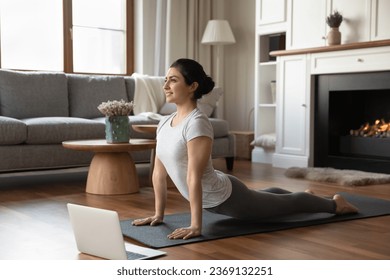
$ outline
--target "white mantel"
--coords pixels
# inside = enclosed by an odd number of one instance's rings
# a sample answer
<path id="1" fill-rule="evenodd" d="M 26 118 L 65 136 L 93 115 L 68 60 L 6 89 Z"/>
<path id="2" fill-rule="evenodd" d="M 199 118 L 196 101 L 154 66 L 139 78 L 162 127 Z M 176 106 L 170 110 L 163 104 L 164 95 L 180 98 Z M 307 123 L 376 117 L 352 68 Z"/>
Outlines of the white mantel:
<path id="1" fill-rule="evenodd" d="M 305 167 L 313 165 L 313 143 L 314 89 L 313 76 L 319 74 L 328 74 L 383 71 L 390 71 L 390 40 L 382 40 L 349 44 L 334 46 L 272 52 L 271 55 L 277 56 L 277 82 L 276 127 L 277 143 L 272 162 L 273 166 L 284 168 L 295 166 Z"/>

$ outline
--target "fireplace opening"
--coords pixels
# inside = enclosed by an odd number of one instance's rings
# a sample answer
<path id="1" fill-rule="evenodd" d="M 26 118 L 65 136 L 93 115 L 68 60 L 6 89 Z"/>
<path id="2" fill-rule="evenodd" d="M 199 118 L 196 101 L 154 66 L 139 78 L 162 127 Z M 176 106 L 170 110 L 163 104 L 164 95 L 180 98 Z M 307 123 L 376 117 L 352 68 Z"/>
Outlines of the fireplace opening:
<path id="1" fill-rule="evenodd" d="M 373 72 L 367 73 L 320 75 L 315 77 L 315 98 L 314 144 L 314 166 L 323 167 L 331 167 L 343 169 L 353 169 L 376 172 L 390 173 L 390 130 L 389 126 L 390 118 L 390 72 Z M 364 126 L 371 131 L 363 131 Z"/>

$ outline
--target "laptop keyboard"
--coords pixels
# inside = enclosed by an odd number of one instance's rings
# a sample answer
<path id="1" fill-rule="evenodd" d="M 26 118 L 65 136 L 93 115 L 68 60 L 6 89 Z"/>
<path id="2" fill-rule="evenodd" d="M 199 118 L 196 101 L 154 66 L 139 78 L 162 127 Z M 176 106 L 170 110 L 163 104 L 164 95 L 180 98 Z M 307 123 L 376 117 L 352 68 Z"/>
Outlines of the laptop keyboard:
<path id="1" fill-rule="evenodd" d="M 135 260 L 140 259 L 146 257 L 146 255 L 141 254 L 132 252 L 126 251 L 128 261 L 129 260 Z"/>

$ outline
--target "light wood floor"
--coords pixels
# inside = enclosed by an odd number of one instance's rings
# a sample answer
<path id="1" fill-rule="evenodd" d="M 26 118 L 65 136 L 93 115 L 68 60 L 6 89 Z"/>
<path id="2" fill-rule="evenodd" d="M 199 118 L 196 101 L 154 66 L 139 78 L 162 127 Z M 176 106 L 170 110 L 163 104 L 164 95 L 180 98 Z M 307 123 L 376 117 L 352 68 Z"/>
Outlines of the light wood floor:
<path id="1" fill-rule="evenodd" d="M 154 200 L 152 187 L 148 187 L 148 167 L 142 164 L 138 169 L 142 187 L 139 193 L 130 195 L 104 196 L 85 194 L 86 171 L 82 169 L 75 173 L 56 174 L 35 176 L 12 176 L 0 174 L 0 259 L 58 259 L 62 260 L 73 259 L 94 259 L 94 257 L 79 253 L 75 244 L 66 209 L 66 203 L 71 202 L 118 211 L 120 219 L 139 217 L 153 214 Z M 281 260 L 297 259 L 301 260 L 318 259 L 322 260 L 335 259 L 390 259 L 390 216 L 384 216 L 287 230 L 269 233 L 251 235 L 165 248 L 167 255 L 159 259 L 260 259 Z M 248 161 L 236 161 L 233 174 L 245 181 L 250 187 L 259 189 L 274 186 L 281 187 L 293 191 L 301 191 L 310 188 L 319 194 L 331 195 L 338 191 L 343 191 L 390 200 L 390 184 L 360 187 L 342 187 L 334 185 L 285 178 L 282 169 L 273 168 L 268 165 L 252 163 Z M 174 188 L 169 188 L 167 214 L 188 211 L 188 203 L 184 201 Z M 226 172 L 224 160 L 214 160 L 215 167 Z"/>

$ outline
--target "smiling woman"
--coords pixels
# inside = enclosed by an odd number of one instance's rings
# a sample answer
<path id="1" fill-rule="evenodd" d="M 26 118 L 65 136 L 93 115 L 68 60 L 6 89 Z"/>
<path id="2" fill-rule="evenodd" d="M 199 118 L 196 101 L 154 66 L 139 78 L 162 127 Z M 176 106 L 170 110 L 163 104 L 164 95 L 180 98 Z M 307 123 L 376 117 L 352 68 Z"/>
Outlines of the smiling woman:
<path id="1" fill-rule="evenodd" d="M 355 213 L 359 210 L 344 199 L 341 195 L 337 194 L 330 198 L 320 197 L 310 191 L 293 193 L 287 190 L 275 187 L 257 191 L 247 187 L 245 183 L 238 178 L 215 169 L 211 160 L 211 156 L 213 137 L 213 129 L 208 118 L 197 106 L 197 100 L 211 91 L 215 85 L 211 77 L 206 74 L 202 66 L 194 60 L 183 58 L 175 61 L 167 71 L 164 87 L 167 102 L 176 104 L 177 111 L 161 119 L 158 126 L 156 136 L 156 153 L 153 172 L 153 184 L 155 195 L 155 215 L 144 218 L 136 219 L 131 223 L 135 226 L 149 225 L 154 226 L 163 223 L 167 198 L 167 178 L 170 178 L 182 196 L 189 202 L 190 210 L 190 219 L 186 227 L 177 228 L 166 237 L 173 239 L 188 239 L 202 235 L 202 229 L 203 209 L 213 213 L 220 214 L 242 220 L 268 221 L 277 218 L 293 214 L 326 212 L 339 215 Z"/>

